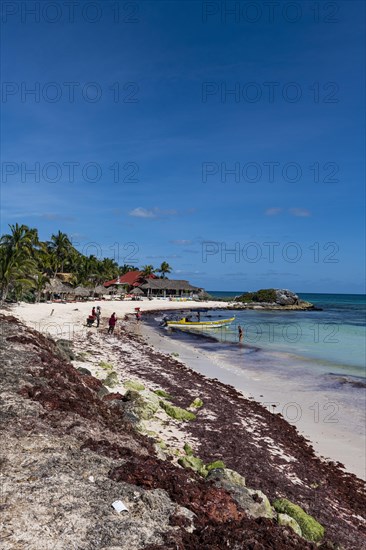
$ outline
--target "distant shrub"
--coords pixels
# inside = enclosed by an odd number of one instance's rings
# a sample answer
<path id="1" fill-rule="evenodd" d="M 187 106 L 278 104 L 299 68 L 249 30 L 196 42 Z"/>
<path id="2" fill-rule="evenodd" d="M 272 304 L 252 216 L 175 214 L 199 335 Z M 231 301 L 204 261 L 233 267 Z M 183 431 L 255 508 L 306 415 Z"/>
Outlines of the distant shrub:
<path id="1" fill-rule="evenodd" d="M 237 301 L 246 303 L 253 302 L 267 302 L 271 303 L 276 302 L 276 293 L 275 289 L 261 289 L 255 292 L 248 292 L 237 298 Z"/>

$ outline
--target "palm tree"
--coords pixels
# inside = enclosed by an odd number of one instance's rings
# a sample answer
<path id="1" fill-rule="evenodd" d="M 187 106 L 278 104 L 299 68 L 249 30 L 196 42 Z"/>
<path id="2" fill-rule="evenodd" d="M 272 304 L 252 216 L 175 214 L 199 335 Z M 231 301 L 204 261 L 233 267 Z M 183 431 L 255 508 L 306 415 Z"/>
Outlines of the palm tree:
<path id="1" fill-rule="evenodd" d="M 33 286 L 36 294 L 35 298 L 37 303 L 40 302 L 42 292 L 45 287 L 46 283 L 50 282 L 49 281 L 49 277 L 44 273 L 38 272 L 34 277 L 34 281 Z"/>
<path id="2" fill-rule="evenodd" d="M 167 262 L 163 261 L 159 269 L 157 270 L 160 274 L 161 272 L 161 278 L 166 278 L 166 274 L 167 274 L 171 273 L 172 269 L 170 265 Z"/>
<path id="3" fill-rule="evenodd" d="M 123 275 L 129 272 L 134 271 L 138 271 L 138 268 L 132 265 L 127 264 L 123 264 L 125 265 L 119 266 L 119 275 Z"/>
<path id="4" fill-rule="evenodd" d="M 54 279 L 60 270 L 61 267 L 61 272 L 63 272 L 65 261 L 69 258 L 70 253 L 73 248 L 70 240 L 66 233 L 63 233 L 59 230 L 58 233 L 51 236 L 51 241 L 48 242 L 48 248 L 51 254 L 53 262 L 54 268 Z"/>
<path id="5" fill-rule="evenodd" d="M 16 289 L 17 298 L 21 295 L 25 286 L 31 286 L 30 280 L 36 269 L 36 263 L 33 257 L 33 244 L 38 241 L 37 230 L 30 230 L 27 226 L 15 224 L 9 226 L 12 233 L 3 235 L 0 240 L 0 261 L 1 301 L 4 302 L 8 296 L 10 290 Z"/>
<path id="6" fill-rule="evenodd" d="M 156 270 L 152 265 L 146 265 L 141 268 L 142 272 L 142 276 L 144 277 L 148 277 L 148 276 L 153 274 Z"/>

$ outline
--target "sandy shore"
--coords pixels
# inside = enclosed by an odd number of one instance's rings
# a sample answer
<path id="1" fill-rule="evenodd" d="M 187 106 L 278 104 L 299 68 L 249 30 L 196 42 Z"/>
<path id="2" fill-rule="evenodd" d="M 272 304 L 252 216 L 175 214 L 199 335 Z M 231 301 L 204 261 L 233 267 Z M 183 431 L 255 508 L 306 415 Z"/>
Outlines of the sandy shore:
<path id="1" fill-rule="evenodd" d="M 305 438 L 309 440 L 319 455 L 330 460 L 344 464 L 347 471 L 352 472 L 362 479 L 366 478 L 365 438 L 349 429 L 351 425 L 355 426 L 355 420 L 352 416 L 352 411 L 348 411 L 344 408 L 335 406 L 336 401 L 331 392 L 315 392 L 301 387 L 293 381 L 277 377 L 272 373 L 247 371 L 229 364 L 222 356 L 199 349 L 193 345 L 180 341 L 172 340 L 161 331 L 157 331 L 149 327 L 143 326 L 143 332 L 150 344 L 161 352 L 179 354 L 178 359 L 194 370 L 208 377 L 217 379 L 226 384 L 233 386 L 247 397 L 252 398 L 263 405 L 271 412 L 281 413 L 290 424 L 294 425 Z M 334 418 L 325 414 L 330 412 L 335 412 Z M 357 419 L 359 424 L 362 430 L 362 419 Z"/>
<path id="2" fill-rule="evenodd" d="M 341 465 L 317 457 L 312 446 L 282 417 L 271 412 L 249 395 L 249 381 L 243 391 L 212 378 L 226 372 L 215 355 L 164 336 L 134 319 L 120 322 L 113 336 L 107 335 L 108 312 L 133 313 L 136 303 L 103 303 L 103 319 L 99 330 L 83 326 L 91 304 L 71 304 L 17 305 L 2 318 L 1 359 L 2 383 L 2 415 L 5 420 L 2 438 L 5 456 L 2 511 L 5 515 L 4 549 L 13 550 L 15 541 L 21 541 L 31 550 L 48 550 L 51 544 L 57 550 L 71 547 L 162 550 L 180 548 L 244 548 L 248 547 L 308 550 L 316 547 L 278 524 L 272 508 L 277 499 L 287 498 L 315 518 L 325 532 L 324 548 L 333 548 L 335 541 L 348 550 L 365 548 L 364 485 L 354 474 L 345 472 Z M 221 489 L 217 470 L 213 468 L 211 480 L 208 468 L 215 461 L 240 475 L 240 502 Z M 205 465 L 207 477 L 186 466 L 189 454 L 199 464 Z M 125 503 L 129 512 L 120 517 L 110 505 L 118 499 Z M 43 336 L 42 332 L 73 340 L 56 342 Z M 156 310 L 157 303 L 138 303 Z M 31 329 L 14 319 L 14 314 L 23 320 Z M 231 488 L 237 496 L 239 485 Z M 130 385 L 139 391 L 127 392 Z M 185 414 L 186 422 L 175 414 Z M 70 521 L 77 529 L 69 529 Z"/>
<path id="3" fill-rule="evenodd" d="M 298 387 L 292 380 L 285 381 L 262 371 L 255 373 L 229 365 L 222 357 L 209 352 L 200 350 L 190 344 L 175 340 L 144 325 L 136 325 L 132 318 L 127 323 L 123 321 L 125 315 L 134 313 L 135 307 L 140 307 L 142 312 L 153 310 L 203 308 L 211 308 L 224 307 L 222 302 L 206 302 L 199 304 L 195 302 L 172 302 L 157 299 L 149 301 L 102 301 L 59 304 L 26 304 L 22 303 L 11 308 L 11 313 L 32 328 L 44 334 L 48 333 L 54 337 L 80 341 L 89 332 L 96 332 L 95 328 L 89 329 L 85 328 L 85 320 L 94 305 L 101 305 L 104 321 L 115 311 L 121 327 L 128 327 L 144 336 L 153 348 L 168 354 L 178 354 L 179 360 L 194 370 L 210 378 L 216 378 L 222 383 L 232 385 L 246 396 L 250 397 L 263 404 L 272 412 L 282 412 L 287 420 L 298 428 L 301 434 L 309 439 L 320 456 L 344 464 L 347 470 L 365 480 L 366 473 L 364 442 L 362 436 L 349 430 L 350 419 L 346 410 L 339 409 L 335 422 L 325 422 L 321 414 L 317 416 L 316 411 L 324 411 L 332 400 L 330 392 L 314 394 Z"/>

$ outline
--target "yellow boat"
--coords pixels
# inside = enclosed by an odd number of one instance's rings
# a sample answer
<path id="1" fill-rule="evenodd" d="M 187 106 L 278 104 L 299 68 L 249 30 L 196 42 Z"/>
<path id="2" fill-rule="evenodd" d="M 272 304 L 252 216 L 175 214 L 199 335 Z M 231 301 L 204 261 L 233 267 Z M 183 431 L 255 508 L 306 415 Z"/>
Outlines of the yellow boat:
<path id="1" fill-rule="evenodd" d="M 235 319 L 234 317 L 227 319 L 222 319 L 214 321 L 188 321 L 184 318 L 178 321 L 167 321 L 166 323 L 168 327 L 173 328 L 191 328 L 195 329 L 199 328 L 212 329 L 219 328 L 230 325 Z"/>

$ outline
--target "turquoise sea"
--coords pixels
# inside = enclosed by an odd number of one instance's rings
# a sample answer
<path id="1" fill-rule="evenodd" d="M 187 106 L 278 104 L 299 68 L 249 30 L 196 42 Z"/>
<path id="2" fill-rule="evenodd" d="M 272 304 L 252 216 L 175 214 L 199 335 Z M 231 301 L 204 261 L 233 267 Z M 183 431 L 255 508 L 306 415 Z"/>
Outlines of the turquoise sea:
<path id="1" fill-rule="evenodd" d="M 248 310 L 234 311 L 235 321 L 227 328 L 199 330 L 197 335 L 181 331 L 174 331 L 170 337 L 181 339 L 213 352 L 232 364 L 255 369 L 270 368 L 279 372 L 285 372 L 287 377 L 296 376 L 303 377 L 321 375 L 326 377 L 328 381 L 337 380 L 355 387 L 366 387 L 366 295 L 332 294 L 298 294 L 301 298 L 313 303 L 322 311 L 268 311 Z M 228 318 L 228 312 L 220 310 L 208 310 L 201 314 L 201 320 Z M 240 294 L 240 292 L 209 291 L 213 298 L 231 298 Z M 238 342 L 238 325 L 244 330 L 244 339 L 241 346 Z M 170 313 L 171 318 L 181 318 L 180 312 Z"/>
<path id="2" fill-rule="evenodd" d="M 298 294 L 301 298 L 314 304 L 323 311 L 293 311 L 289 312 L 245 310 L 236 312 L 236 319 L 234 324 L 213 336 L 221 342 L 237 342 L 237 326 L 241 325 L 244 330 L 245 338 L 245 344 L 252 345 L 267 350 L 282 351 L 325 363 L 329 362 L 337 372 L 342 371 L 346 374 L 365 378 L 366 352 L 366 295 L 328 294 Z M 209 312 L 209 315 L 223 317 L 221 312 Z M 222 293 L 210 292 L 213 297 L 219 297 Z M 226 297 L 232 293 L 225 293 Z"/>
<path id="3" fill-rule="evenodd" d="M 319 452 L 345 464 L 348 470 L 365 477 L 364 451 L 366 396 L 366 297 L 362 295 L 328 294 L 299 294 L 301 298 L 313 303 L 320 309 L 311 311 L 207 310 L 201 311 L 201 320 L 214 320 L 235 315 L 235 320 L 229 327 L 201 330 L 193 335 L 191 331 L 173 330 L 159 326 L 163 317 L 177 319 L 187 315 L 187 310 L 164 312 L 151 318 L 150 322 L 167 337 L 184 344 L 183 349 L 189 349 L 190 357 L 201 357 L 193 351 L 199 350 L 215 367 L 204 370 L 206 366 L 197 363 L 194 368 L 206 375 L 219 378 L 221 382 L 232 385 L 268 407 L 270 403 L 291 423 L 297 426 L 306 437 L 310 437 Z M 231 297 L 241 293 L 211 292 L 212 298 Z M 238 342 L 238 324 L 242 327 L 244 334 L 243 342 Z M 193 305 L 191 313 L 193 318 L 197 313 Z"/>

